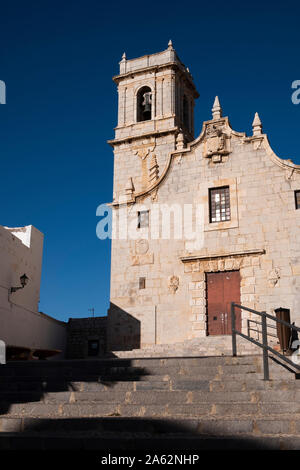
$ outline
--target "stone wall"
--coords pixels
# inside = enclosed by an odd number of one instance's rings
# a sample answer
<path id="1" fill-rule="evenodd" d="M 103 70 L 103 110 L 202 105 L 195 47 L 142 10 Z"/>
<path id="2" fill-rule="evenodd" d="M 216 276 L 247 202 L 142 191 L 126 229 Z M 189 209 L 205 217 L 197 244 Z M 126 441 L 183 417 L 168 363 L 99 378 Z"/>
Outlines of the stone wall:
<path id="1" fill-rule="evenodd" d="M 111 308 L 109 312 L 109 345 L 116 349 L 119 337 L 119 349 L 124 348 L 124 341 L 136 348 L 136 329 L 134 342 L 130 338 L 130 324 L 135 323 L 139 332 L 139 347 L 146 347 L 152 344 L 173 343 L 207 336 L 206 273 L 239 270 L 241 279 L 240 292 L 242 305 L 272 314 L 275 308 L 282 306 L 291 309 L 291 320 L 300 326 L 300 211 L 295 208 L 294 190 L 300 190 L 300 167 L 287 160 L 282 160 L 275 155 L 257 117 L 253 124 L 253 135 L 249 137 L 232 129 L 227 118 L 223 118 L 219 101 L 215 100 L 212 120 L 203 123 L 203 130 L 198 138 L 187 144 L 177 145 L 173 151 L 165 149 L 158 180 L 141 191 L 142 169 L 138 157 L 131 151 L 139 145 L 138 140 L 134 138 L 123 147 L 117 145 L 114 176 L 114 184 L 119 192 L 130 174 L 139 191 L 133 189 L 128 200 L 128 219 L 137 221 L 137 212 L 143 208 L 149 210 L 150 218 L 150 229 L 139 229 L 136 239 L 116 239 L 112 241 L 111 292 Z M 229 186 L 231 217 L 228 221 L 211 223 L 209 217 L 209 188 Z M 196 242 L 174 232 L 175 226 L 172 215 L 178 208 L 182 215 L 187 204 L 194 208 L 189 228 L 199 225 Z M 166 216 L 171 209 L 171 237 L 164 236 L 163 231 L 166 225 Z M 242 331 L 247 332 L 248 319 L 253 319 L 250 313 L 242 313 Z M 116 217 L 124 208 L 116 199 L 113 205 Z M 139 288 L 140 277 L 147 279 L 144 290 Z M 156 210 L 160 215 L 159 220 L 150 217 Z M 200 222 L 196 215 L 196 207 L 200 208 Z M 150 235 L 154 228 L 158 234 L 157 238 Z"/>
<path id="2" fill-rule="evenodd" d="M 67 325 L 67 351 L 66 355 L 68 359 L 83 359 L 89 357 L 88 346 L 89 341 L 99 341 L 99 352 L 97 357 L 101 357 L 106 353 L 107 317 L 92 317 L 88 318 L 70 318 Z"/>

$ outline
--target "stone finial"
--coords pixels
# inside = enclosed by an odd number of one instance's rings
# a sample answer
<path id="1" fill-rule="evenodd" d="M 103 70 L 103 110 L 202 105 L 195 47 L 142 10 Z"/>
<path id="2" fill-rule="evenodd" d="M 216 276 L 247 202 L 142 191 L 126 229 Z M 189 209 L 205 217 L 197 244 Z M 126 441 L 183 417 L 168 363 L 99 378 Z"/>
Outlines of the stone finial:
<path id="1" fill-rule="evenodd" d="M 135 190 L 132 178 L 130 177 L 127 182 L 126 186 L 125 187 L 122 191 L 120 195 L 119 202 L 123 202 L 124 204 L 127 200 L 128 201 L 132 200 L 133 196 L 133 194 Z"/>
<path id="2" fill-rule="evenodd" d="M 125 187 L 125 191 L 132 194 L 134 191 L 135 190 L 133 182 L 132 177 L 129 177 L 129 178 Z"/>
<path id="3" fill-rule="evenodd" d="M 213 119 L 220 119 L 222 116 L 222 108 L 221 108 L 218 96 L 216 96 L 215 99 L 212 110 Z"/>
<path id="4" fill-rule="evenodd" d="M 122 61 L 126 61 L 126 53 L 124 52 L 122 56 Z"/>
<path id="5" fill-rule="evenodd" d="M 159 166 L 157 162 L 156 156 L 153 152 L 152 157 L 150 162 L 149 171 L 149 184 L 151 185 L 155 183 L 159 178 Z"/>
<path id="6" fill-rule="evenodd" d="M 185 148 L 185 143 L 184 136 L 182 132 L 181 132 L 177 135 L 176 144 L 176 148 L 177 150 L 181 150 Z"/>
<path id="7" fill-rule="evenodd" d="M 168 49 L 173 50 L 174 50 L 172 40 L 170 39 L 168 43 Z"/>
<path id="8" fill-rule="evenodd" d="M 122 189 L 119 195 L 119 203 L 121 203 L 123 204 L 133 199 L 133 195 L 135 190 L 132 178 L 130 177 L 128 180 L 126 185 L 124 189 Z"/>
<path id="9" fill-rule="evenodd" d="M 253 132 L 253 136 L 261 135 L 262 133 L 262 124 L 259 116 L 257 112 L 256 111 L 255 116 L 252 125 Z"/>

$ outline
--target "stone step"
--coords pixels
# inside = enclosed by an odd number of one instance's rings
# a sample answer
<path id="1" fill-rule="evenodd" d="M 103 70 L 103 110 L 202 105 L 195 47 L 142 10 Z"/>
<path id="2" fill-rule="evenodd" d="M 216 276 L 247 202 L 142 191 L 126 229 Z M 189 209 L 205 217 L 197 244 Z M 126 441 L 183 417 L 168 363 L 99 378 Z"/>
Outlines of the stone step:
<path id="1" fill-rule="evenodd" d="M 206 406 L 222 404 L 268 404 L 271 402 L 278 407 L 282 403 L 290 403 L 291 405 L 300 403 L 300 390 L 266 390 L 247 392 L 249 391 L 206 391 L 196 390 L 192 391 L 180 390 L 175 391 L 161 390 L 118 391 L 110 390 L 112 391 L 88 392 L 70 392 L 70 391 L 41 394 L 38 392 L 21 392 L 17 393 L 13 392 L 0 394 L 0 410 L 8 409 L 11 413 L 11 408 L 18 406 L 27 413 L 38 403 L 40 408 L 45 407 L 50 404 L 57 405 L 77 405 L 93 403 L 103 405 L 111 404 L 116 405 L 135 405 L 139 406 L 160 405 L 167 405 L 171 407 L 174 405 L 194 405 L 194 409 L 199 405 L 204 405 Z"/>
<path id="2" fill-rule="evenodd" d="M 147 357 L 152 358 L 163 356 L 165 357 L 212 356 L 220 357 L 225 356 L 232 356 L 232 347 L 231 340 L 224 343 L 218 339 L 219 342 L 209 342 L 205 337 L 205 343 L 193 346 L 184 346 L 181 344 L 177 345 L 157 345 L 149 348 L 126 351 L 113 351 L 112 353 L 115 357 L 127 359 Z M 237 348 L 238 354 L 243 355 L 257 355 L 262 351 L 258 347 L 249 343 L 239 343 L 238 341 Z"/>
<path id="3" fill-rule="evenodd" d="M 96 372 L 104 372 L 111 369 L 117 369 L 134 370 L 139 368 L 168 366 L 169 367 L 187 366 L 188 367 L 192 366 L 203 367 L 225 365 L 234 365 L 238 364 L 243 365 L 258 365 L 262 364 L 262 360 L 261 356 L 246 356 L 236 357 L 225 356 L 221 357 L 171 357 L 149 358 L 117 359 L 84 360 L 78 361 L 20 361 L 10 362 L 5 365 L 0 366 L 0 376 L 13 375 L 19 375 L 21 371 L 23 375 L 53 373 L 59 374 L 76 371 L 81 373 L 83 371 Z"/>
<path id="4" fill-rule="evenodd" d="M 27 377 L 35 377 L 38 379 L 50 378 L 48 379 L 83 380 L 94 379 L 98 377 L 105 377 L 113 379 L 131 379 L 151 375 L 174 375 L 179 374 L 183 375 L 204 376 L 213 376 L 217 374 L 227 375 L 262 373 L 263 369 L 262 364 L 233 364 L 207 365 L 187 364 L 169 365 L 168 363 L 159 365 L 149 365 L 145 367 L 100 367 L 91 369 L 85 368 L 79 369 L 59 370 L 51 369 L 25 368 L 21 370 L 10 368 L 1 369 L 0 384 L 7 380 L 13 381 L 17 380 L 21 381 Z M 292 374 L 287 369 L 274 363 L 270 363 L 269 368 L 271 374 L 274 373 L 287 376 Z"/>
<path id="5" fill-rule="evenodd" d="M 54 377 L 40 377 L 24 376 L 0 379 L 0 392 L 11 391 L 46 391 L 85 390 L 89 385 L 98 389 L 103 389 L 106 387 L 111 389 L 115 387 L 132 389 L 135 384 L 144 384 L 140 387 L 147 387 L 146 383 L 153 384 L 163 382 L 171 382 L 178 385 L 185 383 L 197 388 L 198 384 L 205 382 L 223 382 L 225 388 L 231 383 L 237 383 L 238 388 L 240 383 L 247 383 L 255 385 L 256 381 L 261 388 L 261 382 L 264 378 L 262 372 L 249 371 L 246 373 L 239 373 L 238 367 L 236 373 L 232 372 L 225 372 L 221 369 L 217 370 L 209 369 L 196 374 L 191 373 L 191 371 L 183 370 L 179 373 L 172 371 L 159 371 L 160 373 L 140 375 L 136 376 L 128 376 L 123 374 L 111 376 L 96 375 L 90 376 L 82 376 L 53 378 Z M 296 389 L 300 383 L 300 380 L 295 380 L 295 375 L 283 369 L 278 371 L 274 370 L 270 370 L 270 381 L 263 381 L 269 384 L 269 388 L 272 384 L 276 387 L 278 382 L 286 383 L 290 389 L 293 383 Z M 167 387 L 163 384 L 163 388 Z"/>
<path id="6" fill-rule="evenodd" d="M 181 464 L 192 464 L 193 453 L 197 457 L 201 451 L 242 450 L 271 450 L 275 451 L 282 450 L 298 450 L 300 447 L 300 438 L 297 436 L 255 436 L 242 434 L 230 436 L 185 436 L 170 434 L 155 436 L 139 435 L 127 433 L 123 434 L 113 433 L 98 435 L 59 436 L 47 435 L 23 435 L 11 433 L 0 438 L 0 450 L 20 451 L 41 450 L 97 451 L 106 455 L 109 448 L 111 454 L 113 451 L 124 451 L 125 456 L 129 451 L 136 453 L 142 451 L 148 454 L 156 455 L 160 453 L 172 452 L 183 459 Z M 189 461 L 184 460 L 184 456 L 191 459 Z M 195 465 L 199 462 L 195 460 Z M 15 453 L 12 455 L 19 455 Z"/>
<path id="7" fill-rule="evenodd" d="M 284 434 L 297 435 L 300 431 L 300 416 L 292 417 L 283 415 L 280 419 L 272 417 L 270 418 L 261 417 L 255 418 L 250 417 L 246 418 L 242 418 L 238 421 L 233 418 L 208 418 L 204 419 L 188 418 L 166 418 L 162 420 L 150 418 L 98 418 L 66 419 L 62 418 L 54 419 L 45 419 L 37 418 L 33 420 L 29 418 L 0 418 L 0 428 L 2 433 L 29 433 L 46 433 L 49 435 L 53 433 L 62 435 L 71 431 L 74 433 L 95 432 L 101 433 L 108 432 L 148 433 L 154 435 L 158 433 L 163 434 L 170 433 L 202 435 L 229 435 L 242 433 L 245 434 L 266 434 L 270 435 L 279 434 Z"/>
<path id="8" fill-rule="evenodd" d="M 63 437 L 72 432 L 73 437 L 77 435 L 92 435 L 120 437 L 124 434 L 131 434 L 134 438 L 140 435 L 146 435 L 150 438 L 159 435 L 163 437 L 168 434 L 177 435 L 183 438 L 190 436 L 237 436 L 241 435 L 256 436 L 273 436 L 280 435 L 299 436 L 300 428 L 300 416 L 293 417 L 282 415 L 282 417 L 244 417 L 237 421 L 235 418 L 210 417 L 204 418 L 167 418 L 163 419 L 145 418 L 123 418 L 119 417 L 109 418 L 88 418 L 72 419 L 60 418 L 56 419 L 6 418 L 0 418 L 0 428 L 2 436 L 20 433 L 22 435 L 33 435 L 38 436 L 42 435 Z"/>
<path id="9" fill-rule="evenodd" d="M 50 378 L 54 379 L 61 378 L 77 380 L 103 376 L 110 377 L 114 379 L 117 377 L 127 379 L 135 378 L 146 375 L 159 375 L 164 374 L 173 375 L 178 373 L 187 374 L 194 374 L 201 375 L 206 374 L 213 375 L 216 371 L 225 374 L 262 372 L 262 361 L 261 357 L 253 356 L 253 358 L 249 357 L 238 357 L 240 358 L 224 357 L 219 358 L 213 357 L 203 358 L 169 358 L 151 359 L 119 360 L 79 361 L 43 362 L 37 361 L 26 363 L 10 363 L 0 367 L 0 383 L 8 377 L 12 380 L 18 380 L 24 377 Z M 289 374 L 286 369 L 270 360 L 269 365 L 270 371 L 282 374 Z"/>
<path id="10" fill-rule="evenodd" d="M 144 417 L 146 418 L 155 417 L 163 420 L 168 417 L 171 418 L 193 418 L 197 417 L 202 418 L 221 418 L 233 418 L 238 421 L 243 418 L 250 417 L 254 419 L 263 418 L 275 418 L 280 420 L 281 416 L 289 414 L 290 419 L 299 421 L 300 417 L 300 404 L 287 402 L 275 403 L 270 402 L 262 404 L 258 403 L 248 403 L 244 402 L 236 403 L 199 403 L 183 404 L 179 403 L 171 404 L 149 404 L 145 405 L 105 403 L 95 402 L 45 404 L 37 401 L 36 403 L 14 404 L 7 408 L 5 418 L 15 417 L 24 418 L 79 418 L 114 417 L 118 418 L 131 417 Z M 1 415 L 4 410 L 0 404 Z"/>
<path id="11" fill-rule="evenodd" d="M 238 381 L 235 377 L 211 377 L 198 379 L 187 376 L 173 376 L 175 377 L 157 376 L 144 377 L 138 381 L 132 380 L 112 382 L 104 378 L 99 381 L 82 381 L 48 380 L 42 381 L 31 377 L 21 382 L 17 380 L 7 381 L 3 383 L 0 382 L 0 392 L 38 392 L 42 394 L 49 392 L 60 392 L 64 391 L 87 392 L 113 390 L 123 390 L 127 391 L 144 390 L 182 390 L 231 391 L 277 390 L 292 390 L 300 388 L 300 380 L 291 379 L 291 377 L 267 381 L 262 380 L 262 375 L 258 374 L 261 378 L 256 378 L 257 374 L 253 374 L 249 377 L 240 376 Z"/>
<path id="12" fill-rule="evenodd" d="M 150 363 L 154 364 L 168 363 L 172 364 L 185 363 L 193 363 L 204 362 L 207 364 L 215 364 L 226 363 L 230 364 L 234 363 L 245 364 L 249 364 L 261 359 L 263 355 L 259 354 L 254 355 L 232 356 L 233 355 L 213 356 L 186 356 L 164 357 L 164 356 L 156 358 L 149 357 L 133 358 L 128 359 L 124 358 L 109 357 L 93 359 L 69 360 L 64 360 L 54 361 L 56 360 L 40 361 L 35 360 L 29 361 L 10 361 L 1 369 L 10 368 L 17 369 L 32 368 L 60 369 L 67 368 L 87 367 L 108 366 L 112 365 L 117 366 L 136 366 L 140 365 L 144 366 Z"/>

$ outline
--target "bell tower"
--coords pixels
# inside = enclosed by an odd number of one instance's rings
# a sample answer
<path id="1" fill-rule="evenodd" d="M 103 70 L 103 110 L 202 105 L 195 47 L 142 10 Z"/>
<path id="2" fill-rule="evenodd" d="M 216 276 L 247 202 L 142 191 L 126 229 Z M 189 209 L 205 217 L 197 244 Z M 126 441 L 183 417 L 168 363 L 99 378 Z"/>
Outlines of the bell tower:
<path id="1" fill-rule="evenodd" d="M 124 52 L 121 60 L 119 74 L 113 78 L 118 88 L 118 122 L 115 131 L 115 139 L 108 141 L 114 150 L 114 201 L 117 202 L 130 185 L 133 191 L 140 192 L 146 189 L 153 181 L 153 173 L 151 166 L 155 160 L 156 169 L 155 174 L 159 177 L 168 158 L 168 154 L 176 149 L 177 141 L 183 146 L 194 139 L 194 101 L 199 95 L 194 85 L 192 75 L 179 59 L 170 40 L 167 49 L 158 53 L 128 60 Z"/>

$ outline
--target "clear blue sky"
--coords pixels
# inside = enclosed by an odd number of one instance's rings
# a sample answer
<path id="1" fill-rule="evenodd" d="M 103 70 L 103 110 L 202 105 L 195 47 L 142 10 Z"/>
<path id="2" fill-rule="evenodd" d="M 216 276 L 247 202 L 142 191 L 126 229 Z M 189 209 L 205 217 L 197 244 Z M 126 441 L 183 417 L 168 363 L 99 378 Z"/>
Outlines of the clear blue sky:
<path id="1" fill-rule="evenodd" d="M 1 2 L 0 37 L 0 78 L 7 84 L 7 105 L 0 105 L 0 199 L 0 224 L 10 226 L 34 225 L 45 234 L 40 310 L 65 321 L 68 317 L 89 316 L 88 309 L 94 307 L 96 314 L 106 314 L 109 302 L 110 242 L 96 239 L 96 209 L 99 204 L 112 200 L 113 153 L 106 140 L 112 138 L 117 116 L 117 93 L 111 77 L 118 72 L 118 63 L 124 51 L 131 58 L 165 49 L 170 37 L 180 58 L 190 69 L 200 94 L 196 107 L 195 122 L 197 136 L 203 120 L 210 119 L 214 96 L 218 93 L 224 111 L 235 130 L 250 133 L 254 112 L 258 111 L 275 153 L 284 158 L 291 158 L 300 165 L 299 133 L 300 107 L 291 103 L 291 83 L 300 78 L 299 55 L 299 28 L 300 2 L 257 2 L 191 1 L 187 3 L 174 1 L 156 2 L 104 2 L 93 0 L 51 0 L 27 1 Z"/>

